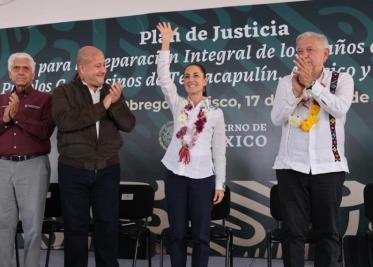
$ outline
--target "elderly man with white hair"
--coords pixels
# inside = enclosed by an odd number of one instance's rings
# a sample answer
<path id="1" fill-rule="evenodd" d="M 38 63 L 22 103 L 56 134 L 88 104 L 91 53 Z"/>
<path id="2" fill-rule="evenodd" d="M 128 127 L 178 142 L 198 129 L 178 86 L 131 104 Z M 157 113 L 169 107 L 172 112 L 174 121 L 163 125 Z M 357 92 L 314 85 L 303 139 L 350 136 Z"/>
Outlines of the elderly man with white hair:
<path id="1" fill-rule="evenodd" d="M 278 181 L 281 212 L 284 219 L 284 233 L 282 241 L 285 267 L 304 266 L 304 243 L 311 224 L 315 246 L 315 267 L 340 266 L 339 260 L 340 255 L 339 220 L 338 212 L 342 197 L 342 188 L 348 168 L 347 160 L 344 153 L 344 142 L 345 136 L 344 127 L 347 113 L 352 102 L 354 87 L 353 79 L 349 74 L 332 71 L 324 67 L 329 55 L 329 48 L 327 39 L 324 35 L 312 32 L 306 32 L 299 35 L 296 40 L 296 49 L 297 53 L 294 60 L 295 65 L 292 73 L 279 81 L 271 114 L 272 122 L 276 125 L 282 127 L 282 135 L 279 151 L 274 164 Z"/>
<path id="2" fill-rule="evenodd" d="M 33 89 L 32 84 L 35 74 L 35 63 L 32 57 L 26 53 L 14 53 L 9 58 L 8 63 L 9 75 L 14 85 L 12 92 L 0 96 L 0 208 L 0 256 L 1 266 L 11 267 L 16 265 L 14 246 L 15 235 L 19 216 L 21 217 L 24 233 L 24 267 L 35 267 L 39 266 L 41 239 L 41 229 L 45 206 L 45 202 L 50 176 L 50 165 L 48 157 L 50 150 L 50 137 L 54 129 L 54 125 L 51 113 L 51 96 Z"/>

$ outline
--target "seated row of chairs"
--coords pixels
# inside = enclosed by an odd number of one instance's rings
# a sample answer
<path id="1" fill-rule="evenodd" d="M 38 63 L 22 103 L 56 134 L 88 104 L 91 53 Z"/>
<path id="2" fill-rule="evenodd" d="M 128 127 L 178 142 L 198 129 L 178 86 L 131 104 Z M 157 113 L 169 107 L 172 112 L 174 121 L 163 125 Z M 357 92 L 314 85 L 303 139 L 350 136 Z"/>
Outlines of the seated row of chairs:
<path id="1" fill-rule="evenodd" d="M 136 266 L 136 262 L 141 238 L 145 236 L 146 242 L 146 248 L 149 267 L 151 266 L 151 233 L 147 226 L 149 218 L 153 215 L 154 199 L 154 190 L 150 185 L 144 184 L 126 184 L 120 186 L 120 219 L 119 223 L 120 231 L 120 236 L 131 238 L 135 240 L 134 254 L 132 266 Z M 212 213 L 211 236 L 211 240 L 225 240 L 226 247 L 225 260 L 225 266 L 233 267 L 233 236 L 232 229 L 225 226 L 225 219 L 229 216 L 230 208 L 230 190 L 227 186 L 225 196 L 222 202 L 214 206 Z M 49 258 L 55 232 L 63 232 L 63 228 L 62 211 L 60 206 L 60 202 L 58 184 L 53 183 L 50 186 L 47 196 L 44 221 L 42 231 L 49 236 L 48 240 L 45 267 L 49 267 Z M 280 209 L 280 200 L 278 194 L 278 186 L 274 185 L 271 189 L 270 194 L 270 209 L 271 215 L 277 222 L 277 228 L 267 231 L 267 257 L 268 267 L 272 267 L 272 244 L 281 242 L 281 223 L 282 219 Z M 368 184 L 364 190 L 364 198 L 365 214 L 371 224 L 373 221 L 373 184 Z M 165 228 L 160 235 L 160 266 L 163 267 L 163 257 L 169 229 Z M 369 266 L 373 267 L 372 251 L 373 231 L 369 230 L 366 236 L 368 246 L 369 258 Z M 343 245 L 343 239 L 341 236 L 341 264 L 345 267 Z M 312 243 L 312 227 L 305 243 Z M 17 265 L 19 267 L 18 244 L 16 236 L 16 253 Z M 19 222 L 17 233 L 22 233 L 22 223 Z M 222 224 L 216 223 L 217 220 L 221 220 Z"/>
<path id="2" fill-rule="evenodd" d="M 46 260 L 45 266 L 48 267 L 50 254 L 51 249 L 53 241 L 53 236 L 55 232 L 63 232 L 62 210 L 60 203 L 60 197 L 58 185 L 57 183 L 50 184 L 46 199 L 44 216 L 42 228 L 42 234 L 48 234 L 49 238 L 48 239 L 47 249 Z M 18 239 L 16 234 L 15 241 L 15 245 L 16 259 L 17 267 L 20 267 L 18 248 Z M 20 220 L 17 227 L 17 233 L 22 233 L 23 231 L 22 227 L 22 223 Z"/>
<path id="3" fill-rule="evenodd" d="M 135 241 L 132 266 L 136 266 L 136 262 L 140 245 L 140 239 L 145 236 L 148 266 L 151 267 L 151 233 L 148 227 L 149 218 L 153 216 L 154 198 L 155 191 L 149 184 L 121 184 L 120 188 L 119 227 L 120 236 L 134 239 Z M 48 240 L 45 266 L 48 267 L 49 263 L 50 254 L 53 242 L 53 237 L 55 233 L 64 231 L 58 184 L 52 183 L 49 188 L 47 196 L 42 231 L 43 234 L 48 234 Z M 227 187 L 223 201 L 214 207 L 212 213 L 212 221 L 221 220 L 224 224 L 212 223 L 211 230 L 211 240 L 217 240 L 224 239 L 226 242 L 226 256 L 225 260 L 226 266 L 233 266 L 233 257 L 232 253 L 233 245 L 233 237 L 232 230 L 225 226 L 225 220 L 228 216 L 230 211 L 230 189 Z M 161 266 L 163 266 L 164 243 L 167 239 L 168 229 L 164 229 L 161 234 Z M 15 242 L 17 266 L 20 267 L 18 251 L 18 239 L 16 235 Z M 22 233 L 22 224 L 20 220 L 16 233 Z"/>
<path id="4" fill-rule="evenodd" d="M 149 185 L 129 185 L 120 185 L 120 205 L 119 209 L 120 219 L 118 223 L 120 236 L 135 238 L 135 248 L 133 260 L 133 266 L 136 266 L 139 245 L 139 241 L 142 236 L 145 236 L 149 263 L 151 267 L 151 260 L 150 231 L 147 227 L 149 218 L 153 215 L 154 197 L 154 189 Z M 58 184 L 52 183 L 49 188 L 47 195 L 44 217 L 42 231 L 43 234 L 48 234 L 48 240 L 45 266 L 48 267 L 50 254 L 53 242 L 53 237 L 56 232 L 64 232 L 64 226 L 62 216 L 62 210 L 60 204 L 60 198 Z M 17 267 L 20 266 L 19 261 L 17 235 L 15 241 Z M 17 233 L 22 233 L 22 222 L 20 221 L 17 228 Z"/>

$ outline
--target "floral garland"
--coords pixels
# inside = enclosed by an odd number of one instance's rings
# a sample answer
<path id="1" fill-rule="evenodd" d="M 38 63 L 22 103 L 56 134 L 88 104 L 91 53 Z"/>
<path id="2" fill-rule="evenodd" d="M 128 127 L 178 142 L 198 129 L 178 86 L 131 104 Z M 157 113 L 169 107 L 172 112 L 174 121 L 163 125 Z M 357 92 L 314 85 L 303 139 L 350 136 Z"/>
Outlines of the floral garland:
<path id="1" fill-rule="evenodd" d="M 291 126 L 295 127 L 299 127 L 302 131 L 309 132 L 314 125 L 319 121 L 318 117 L 319 111 L 320 113 L 320 108 L 319 104 L 315 101 L 313 100 L 311 105 L 309 109 L 308 117 L 305 120 L 297 116 L 290 115 L 288 120 Z M 303 104 L 309 100 L 309 95 L 308 97 L 307 93 L 305 89 L 303 92 L 301 103 L 303 103 Z"/>
<path id="2" fill-rule="evenodd" d="M 307 119 L 303 120 L 304 119 L 297 117 L 299 116 L 289 116 L 289 123 L 294 127 L 298 127 L 302 130 L 306 132 L 309 132 L 313 126 L 314 125 L 319 121 L 318 116 L 318 115 L 320 111 L 320 107 L 318 103 L 316 102 L 315 102 L 310 106 L 309 111 L 309 113 Z"/>
<path id="3" fill-rule="evenodd" d="M 197 120 L 194 122 L 194 126 L 192 130 L 192 140 L 188 143 L 184 140 L 184 136 L 186 135 L 188 128 L 186 125 L 182 126 L 176 134 L 176 136 L 181 142 L 181 147 L 179 151 L 179 161 L 185 164 L 189 164 L 191 160 L 190 151 L 195 145 L 200 133 L 202 132 L 207 121 L 208 110 L 206 106 L 202 106 L 197 116 Z M 184 106 L 178 118 L 181 123 L 185 123 L 188 119 L 189 115 L 189 111 L 194 107 L 190 101 L 185 101 Z"/>
<path id="4" fill-rule="evenodd" d="M 309 113 L 307 119 L 303 120 L 303 119 L 296 116 L 290 115 L 288 119 L 289 123 L 294 127 L 299 127 L 302 131 L 309 132 L 315 124 L 319 121 L 318 116 L 318 115 L 320 111 L 320 105 L 308 95 L 307 90 L 307 88 L 304 88 L 303 90 L 301 103 L 306 106 L 305 103 L 309 101 L 310 99 L 312 100 L 312 104 L 309 109 Z M 321 81 L 324 79 L 324 73 L 325 75 L 324 71 L 321 76 L 318 80 L 320 85 L 325 88 L 325 84 Z"/>

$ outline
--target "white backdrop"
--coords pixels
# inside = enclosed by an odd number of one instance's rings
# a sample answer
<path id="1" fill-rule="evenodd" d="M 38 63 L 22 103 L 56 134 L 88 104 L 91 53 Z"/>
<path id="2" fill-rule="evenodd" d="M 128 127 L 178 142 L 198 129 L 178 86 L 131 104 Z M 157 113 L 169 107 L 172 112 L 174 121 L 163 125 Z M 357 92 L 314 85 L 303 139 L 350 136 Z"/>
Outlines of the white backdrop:
<path id="1" fill-rule="evenodd" d="M 64 0 L 60 1 L 56 0 L 0 0 L 0 28 L 7 28 L 45 24 L 60 22 L 84 20 L 115 17 L 144 14 L 158 12 L 188 10 L 232 6 L 249 5 L 270 3 L 289 2 L 301 1 L 299 0 L 221 0 L 190 0 L 186 1 L 164 0 L 92 0 Z"/>

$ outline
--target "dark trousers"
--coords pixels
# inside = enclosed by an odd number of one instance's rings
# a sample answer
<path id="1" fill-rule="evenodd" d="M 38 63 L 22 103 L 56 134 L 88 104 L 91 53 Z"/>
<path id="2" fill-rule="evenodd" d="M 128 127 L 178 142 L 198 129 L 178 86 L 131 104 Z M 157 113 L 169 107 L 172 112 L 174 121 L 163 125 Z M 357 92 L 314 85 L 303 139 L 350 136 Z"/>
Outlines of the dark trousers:
<path id="1" fill-rule="evenodd" d="M 174 267 L 181 267 L 186 265 L 186 252 L 188 224 L 189 218 L 192 226 L 192 238 L 193 244 L 192 267 L 207 267 L 209 255 L 210 229 L 210 225 L 213 202 L 213 197 L 215 189 L 215 175 L 202 179 L 194 179 L 176 175 L 168 170 L 165 180 L 165 187 L 166 201 L 170 230 L 169 243 L 171 259 L 171 265 Z"/>
<path id="2" fill-rule="evenodd" d="M 309 174 L 305 174 L 291 170 L 276 170 L 278 182 L 281 211 L 284 225 L 284 233 L 282 242 L 283 248 L 284 267 L 297 267 L 304 266 L 304 244 L 306 237 L 311 225 L 315 246 L 315 267 L 329 267 L 342 266 L 338 261 L 340 254 L 339 209 L 342 197 L 342 189 L 345 178 L 345 172 L 339 172 L 315 175 Z"/>
<path id="3" fill-rule="evenodd" d="M 118 217 L 120 170 L 119 164 L 95 171 L 89 171 L 72 167 L 58 163 L 59 185 L 65 226 L 64 251 L 64 267 L 86 267 L 88 263 L 88 239 L 90 220 L 90 207 L 92 207 L 92 211 L 94 227 L 92 235 L 94 242 L 96 267 L 115 267 L 119 266 L 117 261 L 118 249 Z"/>

